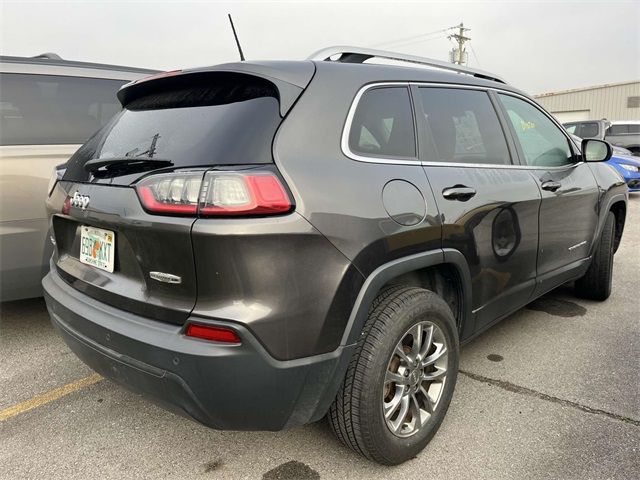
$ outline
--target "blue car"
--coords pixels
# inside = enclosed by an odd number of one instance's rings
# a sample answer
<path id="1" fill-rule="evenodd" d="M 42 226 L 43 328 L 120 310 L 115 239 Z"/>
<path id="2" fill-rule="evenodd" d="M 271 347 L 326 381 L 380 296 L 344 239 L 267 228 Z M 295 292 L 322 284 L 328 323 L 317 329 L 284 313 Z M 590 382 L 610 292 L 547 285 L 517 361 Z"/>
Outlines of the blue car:
<path id="1" fill-rule="evenodd" d="M 633 156 L 631 151 L 621 147 L 616 146 L 612 146 L 613 152 L 611 159 L 606 162 L 618 171 L 623 178 L 628 187 L 629 192 L 640 192 L 640 157 Z M 581 149 L 581 145 L 582 139 L 572 133 L 571 136 L 578 148 Z"/>
<path id="2" fill-rule="evenodd" d="M 628 155 L 619 154 L 614 150 L 613 156 L 611 158 L 607 163 L 613 167 L 621 174 L 625 181 L 630 192 L 640 192 L 640 157 Z"/>

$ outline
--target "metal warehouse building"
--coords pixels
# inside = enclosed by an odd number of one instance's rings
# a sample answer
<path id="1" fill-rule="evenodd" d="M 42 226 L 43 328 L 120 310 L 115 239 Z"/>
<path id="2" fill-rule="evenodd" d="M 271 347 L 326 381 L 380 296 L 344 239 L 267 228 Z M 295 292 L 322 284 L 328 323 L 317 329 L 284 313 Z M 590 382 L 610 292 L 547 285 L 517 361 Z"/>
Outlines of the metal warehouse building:
<path id="1" fill-rule="evenodd" d="M 555 92 L 543 93 L 534 97 L 561 122 L 578 121 L 582 120 L 601 119 L 605 118 L 612 121 L 621 120 L 640 120 L 640 80 L 607 84 Z"/>

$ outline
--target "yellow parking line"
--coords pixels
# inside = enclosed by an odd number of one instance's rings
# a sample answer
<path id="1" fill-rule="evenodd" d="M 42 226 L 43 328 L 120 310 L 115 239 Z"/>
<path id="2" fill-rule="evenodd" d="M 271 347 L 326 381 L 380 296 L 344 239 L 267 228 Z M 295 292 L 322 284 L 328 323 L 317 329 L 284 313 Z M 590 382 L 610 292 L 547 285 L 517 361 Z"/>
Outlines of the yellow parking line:
<path id="1" fill-rule="evenodd" d="M 98 374 L 94 374 L 37 396 L 0 411 L 0 422 L 4 421 L 10 418 L 56 400 L 62 397 L 103 380 L 103 377 Z"/>

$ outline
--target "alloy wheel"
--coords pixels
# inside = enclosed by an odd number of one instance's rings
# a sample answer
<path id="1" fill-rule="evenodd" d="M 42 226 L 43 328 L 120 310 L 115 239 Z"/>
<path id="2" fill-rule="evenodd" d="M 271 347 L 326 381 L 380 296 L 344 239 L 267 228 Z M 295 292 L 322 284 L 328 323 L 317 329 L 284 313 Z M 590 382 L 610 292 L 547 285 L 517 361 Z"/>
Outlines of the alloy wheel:
<path id="1" fill-rule="evenodd" d="M 394 349 L 386 369 L 383 391 L 383 413 L 387 427 L 397 437 L 408 437 L 417 433 L 430 419 L 438 407 L 447 377 L 447 343 L 443 331 L 436 325 L 426 320 L 411 327 L 401 338 Z"/>

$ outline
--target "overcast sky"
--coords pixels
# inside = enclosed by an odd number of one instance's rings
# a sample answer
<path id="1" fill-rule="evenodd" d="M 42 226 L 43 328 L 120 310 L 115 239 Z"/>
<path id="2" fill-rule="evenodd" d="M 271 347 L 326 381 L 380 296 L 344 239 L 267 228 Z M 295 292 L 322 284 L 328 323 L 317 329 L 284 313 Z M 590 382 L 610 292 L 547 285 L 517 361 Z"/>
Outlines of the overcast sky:
<path id="1" fill-rule="evenodd" d="M 532 94 L 597 84 L 640 79 L 640 0 L 578 1 L 488 1 L 354 2 L 256 1 L 252 2 L 184 1 L 123 1 L 41 2 L 0 0 L 0 54 L 30 56 L 44 52 L 55 52 L 67 59 L 165 69 L 207 65 L 237 60 L 238 56 L 226 15 L 232 14 L 247 59 L 302 59 L 319 48 L 339 44 L 379 47 L 446 60 L 452 45 L 442 30 L 462 22 L 470 29 L 469 64 L 498 74 L 514 85 Z"/>

